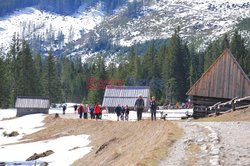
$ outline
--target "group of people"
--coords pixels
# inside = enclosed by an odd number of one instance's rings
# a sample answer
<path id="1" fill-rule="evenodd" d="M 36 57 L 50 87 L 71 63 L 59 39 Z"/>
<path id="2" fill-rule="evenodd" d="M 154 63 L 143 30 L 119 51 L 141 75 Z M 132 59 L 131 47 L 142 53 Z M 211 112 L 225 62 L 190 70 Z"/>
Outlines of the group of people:
<path id="1" fill-rule="evenodd" d="M 118 104 L 119 105 L 115 108 L 115 112 L 117 115 L 117 121 L 119 121 L 119 119 L 128 121 L 129 119 L 129 110 L 130 112 L 128 105 L 122 107 Z"/>
<path id="2" fill-rule="evenodd" d="M 85 118 L 83 119 L 88 119 L 88 114 L 90 114 L 90 119 L 94 119 L 99 120 L 97 119 L 102 119 L 102 108 L 99 102 L 94 106 L 90 106 L 87 104 L 74 105 L 75 114 L 77 110 L 79 117 L 80 119 Z M 128 105 L 124 106 L 120 106 L 120 104 L 119 103 L 115 109 L 115 112 L 117 116 L 117 121 L 121 120 L 125 120 L 128 121 L 129 119 L 129 114 L 130 110 Z M 134 109 L 137 113 L 137 119 L 138 121 L 142 120 L 142 113 L 145 108 L 145 104 L 141 94 L 140 96 L 139 94 L 138 98 L 135 103 L 134 108 Z M 156 114 L 157 106 L 156 101 L 154 96 L 153 96 L 150 101 L 149 106 L 151 114 L 151 120 L 156 120 Z M 65 114 L 66 106 L 63 106 L 63 114 Z"/>
<path id="3" fill-rule="evenodd" d="M 139 94 L 138 98 L 135 103 L 134 108 L 134 109 L 137 113 L 137 119 L 138 121 L 142 120 L 142 113 L 145 107 L 145 105 L 144 101 L 141 94 L 140 96 Z M 121 117 L 121 120 L 124 120 L 124 114 L 125 116 L 125 120 L 129 121 L 128 120 L 129 116 L 129 107 L 126 105 L 125 107 L 121 107 L 119 103 L 118 105 L 115 109 L 115 113 L 117 114 L 117 120 L 118 122 Z M 151 120 L 156 120 L 156 114 L 157 106 L 156 101 L 154 96 L 153 96 L 150 101 L 149 105 L 151 114 Z"/>
<path id="4" fill-rule="evenodd" d="M 93 107 L 94 106 L 89 106 L 88 104 L 84 105 L 85 104 L 80 104 L 79 106 L 75 105 L 74 107 L 75 111 L 76 114 L 76 110 L 78 112 L 79 116 L 80 119 L 85 118 L 83 119 L 88 119 L 88 114 L 90 114 L 90 119 L 97 119 L 95 120 L 101 119 L 102 115 L 102 112 L 101 107 L 99 103 L 95 103 L 97 104 Z"/>

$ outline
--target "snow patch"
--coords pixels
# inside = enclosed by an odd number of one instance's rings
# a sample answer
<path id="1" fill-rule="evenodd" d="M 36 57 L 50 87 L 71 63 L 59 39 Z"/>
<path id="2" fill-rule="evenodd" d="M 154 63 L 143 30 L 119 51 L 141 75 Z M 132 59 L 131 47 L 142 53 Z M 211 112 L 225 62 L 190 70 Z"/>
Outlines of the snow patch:
<path id="1" fill-rule="evenodd" d="M 43 141 L 13 145 L 4 146 L 0 146 L 0 153 L 1 159 L 0 157 L 0 162 L 13 162 L 17 161 L 21 163 L 31 156 L 35 153 L 41 153 L 47 151 L 47 150 L 51 150 L 55 152 L 49 156 L 42 158 L 38 159 L 38 162 L 43 161 L 48 162 L 50 166 L 55 166 L 70 165 L 75 161 L 81 158 L 85 155 L 90 152 L 91 148 L 87 146 L 90 142 L 88 138 L 90 136 L 86 135 L 71 135 L 73 136 L 69 136 L 61 137 L 56 139 Z"/>

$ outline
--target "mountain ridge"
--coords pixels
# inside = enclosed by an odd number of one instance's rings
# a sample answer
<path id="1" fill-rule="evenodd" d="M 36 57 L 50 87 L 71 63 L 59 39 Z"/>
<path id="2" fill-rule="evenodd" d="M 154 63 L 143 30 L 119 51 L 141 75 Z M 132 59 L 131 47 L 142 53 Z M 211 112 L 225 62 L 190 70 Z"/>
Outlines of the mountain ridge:
<path id="1" fill-rule="evenodd" d="M 0 19 L 0 38 L 2 42 L 0 45 L 6 49 L 11 41 L 11 37 L 15 32 L 19 33 L 21 39 L 25 39 L 29 41 L 33 48 L 39 52 L 46 53 L 51 47 L 55 51 L 57 55 L 89 57 L 99 52 L 109 52 L 112 54 L 119 54 L 120 49 L 132 46 L 139 43 L 144 43 L 147 41 L 162 39 L 168 39 L 177 27 L 180 27 L 180 35 L 188 42 L 195 40 L 201 40 L 196 48 L 201 49 L 207 46 L 208 43 L 225 33 L 229 32 L 235 29 L 237 23 L 250 15 L 250 1 L 220 0 L 207 0 L 201 2 L 197 0 L 187 1 L 189 0 L 176 0 L 170 1 L 166 0 L 140 1 L 121 0 L 114 4 L 112 8 L 112 12 L 107 12 L 107 5 L 116 1 L 113 1 L 97 0 L 93 1 L 80 1 L 91 4 L 90 6 L 86 5 L 81 5 L 74 14 L 68 15 L 58 14 L 32 7 L 22 9 Z M 73 1 L 77 4 L 79 1 Z M 243 32 L 247 35 L 249 33 Z"/>

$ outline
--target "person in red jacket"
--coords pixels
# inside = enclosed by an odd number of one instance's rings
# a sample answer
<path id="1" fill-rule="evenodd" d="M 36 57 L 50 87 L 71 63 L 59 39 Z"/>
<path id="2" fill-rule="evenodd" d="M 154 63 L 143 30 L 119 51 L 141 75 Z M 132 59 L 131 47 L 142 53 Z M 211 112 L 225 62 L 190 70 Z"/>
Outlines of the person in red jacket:
<path id="1" fill-rule="evenodd" d="M 100 119 L 101 113 L 101 108 L 99 103 L 98 101 L 94 108 L 94 112 L 95 114 L 96 120 L 99 119 Z"/>
<path id="2" fill-rule="evenodd" d="M 79 119 L 80 118 L 81 120 L 84 110 L 84 108 L 82 104 L 80 104 L 78 108 Z"/>

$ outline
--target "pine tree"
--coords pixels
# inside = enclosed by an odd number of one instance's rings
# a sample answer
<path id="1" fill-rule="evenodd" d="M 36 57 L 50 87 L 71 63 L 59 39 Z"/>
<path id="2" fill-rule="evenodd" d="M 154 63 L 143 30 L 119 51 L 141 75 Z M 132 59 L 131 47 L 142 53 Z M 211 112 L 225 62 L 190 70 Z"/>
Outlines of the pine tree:
<path id="1" fill-rule="evenodd" d="M 10 50 L 7 55 L 6 64 L 7 69 L 8 81 L 11 82 L 9 91 L 10 95 L 10 104 L 13 105 L 14 105 L 17 95 L 18 87 L 17 82 L 18 84 L 18 68 L 17 57 L 20 51 L 21 43 L 20 45 L 19 35 L 15 33 L 14 34 L 12 38 L 12 41 L 10 45 Z"/>
<path id="2" fill-rule="evenodd" d="M 44 78 L 44 91 L 45 89 L 44 95 L 48 97 L 49 97 L 51 103 L 55 103 L 60 102 L 62 101 L 62 97 L 61 86 L 60 80 L 56 70 L 56 64 L 55 59 L 52 54 L 52 50 L 50 50 L 49 53 L 49 55 L 46 60 L 45 65 L 44 74 L 43 72 Z"/>
<path id="3" fill-rule="evenodd" d="M 146 78 L 150 80 L 154 78 L 156 73 L 156 68 L 155 63 L 158 63 L 154 61 L 158 60 L 156 58 L 157 53 L 154 42 L 149 46 L 149 47 L 146 52 L 143 59 L 142 74 L 143 79 L 147 79 Z"/>
<path id="4" fill-rule="evenodd" d="M 129 62 L 128 66 L 129 70 L 128 73 L 129 71 L 129 77 L 132 78 L 137 78 L 139 77 L 139 73 L 138 69 L 139 65 L 138 67 L 138 61 L 137 56 L 135 52 L 134 47 L 132 47 L 129 54 Z"/>
<path id="5" fill-rule="evenodd" d="M 250 72 L 249 64 L 249 60 L 250 58 L 248 53 L 247 55 L 247 51 L 244 44 L 245 44 L 244 40 L 238 32 L 237 30 L 235 31 L 230 44 L 230 48 L 232 53 L 243 69 L 246 73 Z"/>
<path id="6" fill-rule="evenodd" d="M 162 76 L 165 83 L 165 87 L 166 95 L 167 97 L 169 93 L 170 94 L 174 96 L 170 97 L 174 102 L 177 101 L 183 101 L 185 100 L 185 96 L 187 85 L 186 86 L 187 82 L 188 73 L 187 75 L 188 70 L 187 66 L 184 64 L 187 63 L 188 51 L 185 45 L 183 45 L 181 40 L 179 36 L 179 31 L 175 31 L 174 35 L 172 35 L 171 39 L 166 56 L 164 62 Z M 170 86 L 171 84 L 171 87 L 167 87 Z"/>
<path id="7" fill-rule="evenodd" d="M 1 56 L 0 54 L 0 79 L 1 77 L 0 82 L 0 108 L 4 108 L 8 106 L 9 102 L 8 101 L 10 94 L 8 93 L 10 93 L 7 88 L 9 82 L 7 82 L 7 78 L 6 65 L 4 61 Z"/>
<path id="8" fill-rule="evenodd" d="M 35 73 L 34 62 L 33 60 L 31 51 L 26 41 L 23 41 L 21 50 L 18 55 L 17 60 L 18 66 L 17 76 L 18 74 L 17 83 L 17 94 L 20 96 L 34 96 L 36 92 L 36 88 Z"/>
<path id="9" fill-rule="evenodd" d="M 229 50 L 230 46 L 230 45 L 227 33 L 223 35 L 221 43 L 221 50 L 224 51 L 227 47 Z"/>
<path id="10" fill-rule="evenodd" d="M 42 96 L 42 94 L 44 94 L 43 80 L 42 79 L 43 69 L 42 62 L 40 54 L 38 54 L 34 57 L 34 61 L 35 75 L 35 81 L 36 87 L 35 96 Z"/>
<path id="11" fill-rule="evenodd" d="M 72 97 L 72 81 L 73 79 L 72 74 L 73 74 L 71 63 L 69 59 L 67 58 L 65 58 L 63 62 L 63 68 L 61 78 L 62 82 L 63 94 L 64 98 L 66 101 L 67 102 L 71 101 Z"/>
<path id="12" fill-rule="evenodd" d="M 92 72 L 92 77 L 95 77 L 97 80 L 96 84 L 97 88 L 98 89 L 89 89 L 88 93 L 88 97 L 87 99 L 89 103 L 94 104 L 98 102 L 100 102 L 101 103 L 103 99 L 105 88 L 106 88 L 104 84 L 107 77 L 106 67 L 105 65 L 105 61 L 103 57 L 101 55 L 97 57 L 93 65 L 94 65 L 93 68 Z"/>

